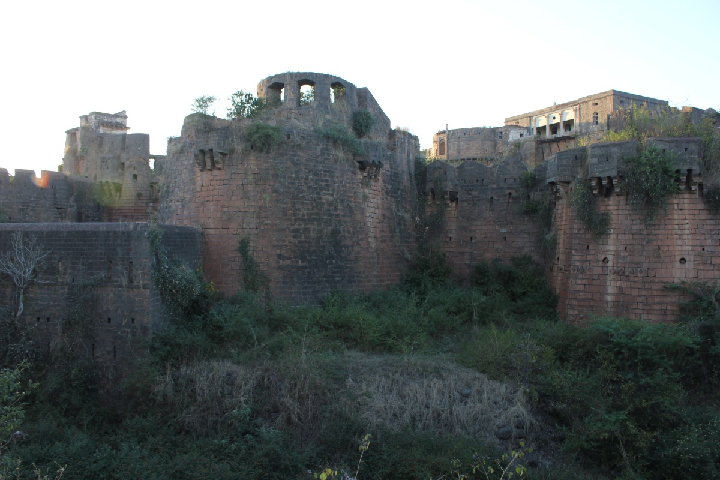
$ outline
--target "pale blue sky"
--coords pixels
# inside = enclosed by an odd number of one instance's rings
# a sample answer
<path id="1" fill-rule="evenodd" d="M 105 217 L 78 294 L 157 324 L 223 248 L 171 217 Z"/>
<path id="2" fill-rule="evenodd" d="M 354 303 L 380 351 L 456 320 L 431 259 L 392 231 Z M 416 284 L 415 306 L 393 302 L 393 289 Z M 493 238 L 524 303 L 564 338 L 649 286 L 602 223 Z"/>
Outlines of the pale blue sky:
<path id="1" fill-rule="evenodd" d="M 78 116 L 94 111 L 113 113 L 126 109 L 131 133 L 150 133 L 152 154 L 164 154 L 167 136 L 178 135 L 193 98 L 207 93 L 224 99 L 215 112 L 224 117 L 226 98 L 238 89 L 254 92 L 261 78 L 285 71 L 313 71 L 337 75 L 360 87 L 368 87 L 395 126 L 408 127 L 426 148 L 435 132 L 448 124 L 452 128 L 501 125 L 506 117 L 611 89 L 668 100 L 672 105 L 720 108 L 720 61 L 720 1 L 602 1 L 588 2 L 488 1 L 400 2 L 371 0 L 354 3 L 331 1 L 216 2 L 212 0 L 161 2 L 148 0 L 119 2 L 16 2 L 4 7 L 1 29 L 4 99 L 0 125 L 5 151 L 0 167 L 56 170 L 62 158 L 66 130 L 78 125 Z"/>

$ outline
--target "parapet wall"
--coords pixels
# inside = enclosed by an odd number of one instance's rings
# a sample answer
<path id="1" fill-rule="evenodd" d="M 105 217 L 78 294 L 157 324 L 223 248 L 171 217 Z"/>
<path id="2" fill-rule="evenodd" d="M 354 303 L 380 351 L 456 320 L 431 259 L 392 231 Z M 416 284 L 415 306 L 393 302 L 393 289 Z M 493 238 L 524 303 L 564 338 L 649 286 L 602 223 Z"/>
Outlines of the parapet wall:
<path id="1" fill-rule="evenodd" d="M 42 222 L 75 223 L 108 221 L 115 222 L 139 220 L 146 221 L 158 203 L 156 198 L 139 198 L 131 186 L 117 182 L 94 182 L 86 179 L 57 172 L 42 171 L 40 177 L 36 177 L 33 170 L 16 170 L 14 176 L 9 175 L 7 169 L 0 169 L 0 213 L 3 221 L 13 223 L 35 223 Z"/>

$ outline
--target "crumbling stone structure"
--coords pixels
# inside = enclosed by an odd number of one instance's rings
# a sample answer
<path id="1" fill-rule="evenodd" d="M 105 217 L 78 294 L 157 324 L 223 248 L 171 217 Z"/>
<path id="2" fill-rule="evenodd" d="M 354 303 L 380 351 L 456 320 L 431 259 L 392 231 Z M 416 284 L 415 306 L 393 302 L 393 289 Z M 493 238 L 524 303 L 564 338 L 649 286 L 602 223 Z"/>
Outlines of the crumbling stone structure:
<path id="1" fill-rule="evenodd" d="M 106 204 L 105 221 L 140 221 L 148 219 L 148 209 L 156 211 L 161 179 L 155 172 L 161 171 L 165 156 L 151 155 L 149 148 L 150 139 L 148 134 L 128 134 L 127 114 L 123 111 L 115 114 L 95 112 L 80 117 L 80 126 L 67 131 L 62 171 L 69 176 L 84 178 L 101 183 L 112 184 L 115 192 L 103 199 Z M 154 170 L 150 165 L 152 160 Z"/>
<path id="2" fill-rule="evenodd" d="M 611 126 L 615 113 L 633 107 L 646 107 L 652 111 L 667 108 L 668 102 L 614 90 L 610 90 L 571 101 L 527 113 L 506 118 L 503 127 L 464 128 L 440 131 L 433 136 L 433 142 L 428 152 L 429 157 L 445 160 L 452 164 L 459 164 L 465 161 L 478 161 L 486 165 L 491 165 L 507 158 L 518 159 L 530 166 L 534 167 L 546 161 L 555 153 L 576 146 L 575 138 L 579 135 L 587 136 L 592 141 L 597 141 Z"/>
<path id="3" fill-rule="evenodd" d="M 336 76 L 305 72 L 288 72 L 263 79 L 257 93 L 269 105 L 257 118 L 226 120 L 196 113 L 185 118 L 181 136 L 169 140 L 167 156 L 150 156 L 148 135 L 128 133 L 126 113 L 81 116 L 80 126 L 68 131 L 62 173 L 18 171 L 12 176 L 0 169 L 0 220 L 12 222 L 0 226 L 0 251 L 7 251 L 15 231 L 35 238 L 51 253 L 40 284 L 28 291 L 25 318 L 37 331 L 41 344 L 51 348 L 61 338 L 73 285 L 90 283 L 99 300 L 91 312 L 93 341 L 88 342 L 86 355 L 120 370 L 147 337 L 163 325 L 159 296 L 150 279 L 153 260 L 144 223 L 156 209 L 168 253 L 195 268 L 201 263 L 205 276 L 229 295 L 246 285 L 248 271 L 239 250 L 240 241 L 249 241 L 251 253 L 269 280 L 268 286 L 275 297 L 295 304 L 315 302 L 331 291 L 373 290 L 400 281 L 421 239 L 415 169 L 420 147 L 416 136 L 395 129 L 370 92 Z M 588 147 L 576 147 L 575 134 L 601 134 L 611 123 L 624 121 L 618 110 L 634 104 L 660 109 L 668 104 L 645 97 L 611 91 L 506 119 L 504 127 L 445 130 L 435 135 L 428 155 L 441 159 L 428 164 L 426 189 L 428 212 L 444 212 L 442 227 L 434 235 L 460 276 L 468 279 L 476 263 L 526 254 L 548 264 L 548 275 L 560 299 L 560 315 L 570 320 L 582 320 L 587 312 L 625 315 L 655 321 L 673 321 L 677 315 L 677 297 L 662 288 L 665 282 L 717 279 L 720 219 L 704 208 L 699 140 L 690 138 L 655 138 L 649 143 L 675 156 L 679 192 L 671 198 L 670 211 L 648 226 L 627 204 L 623 188 L 625 159 L 638 152 L 638 142 L 596 143 Z M 586 175 L 603 210 L 611 214 L 612 231 L 594 239 L 575 218 L 568 202 L 568 192 Z M 551 257 L 541 255 L 540 228 L 522 206 L 530 197 L 552 194 L 557 247 Z M 376 122 L 366 138 L 357 139 L 352 132 L 354 114 L 366 110 Z M 5 305 L 12 304 L 12 289 L 6 281 L 0 290 Z M 703 111 L 687 109 L 689 119 L 702 119 Z M 258 144 L 257 131 L 266 138 Z"/>
<path id="4" fill-rule="evenodd" d="M 243 285 L 243 263 L 238 248 L 241 240 L 249 239 L 254 257 L 271 280 L 270 288 L 276 296 L 294 303 L 314 302 L 334 290 L 356 291 L 379 288 L 399 281 L 415 249 L 413 171 L 419 147 L 418 138 L 404 131 L 391 130 L 389 120 L 367 89 L 359 88 L 339 77 L 312 73 L 287 73 L 266 78 L 258 86 L 258 94 L 271 105 L 260 118 L 228 120 L 197 114 L 186 117 L 181 136 L 170 140 L 165 171 L 167 180 L 158 214 L 160 223 L 201 227 L 204 237 L 203 271 L 225 293 L 233 293 Z M 353 112 L 369 110 L 376 123 L 366 139 L 358 140 L 363 153 L 357 153 L 340 138 L 322 133 L 333 124 L 351 134 Z M 280 135 L 276 145 L 264 152 L 247 138 L 247 131 L 257 122 L 278 128 Z M 300 99 L 300 89 L 305 86 L 315 87 L 312 100 Z"/>
<path id="5" fill-rule="evenodd" d="M 517 181 L 527 171 L 525 164 L 506 161 L 491 168 L 469 160 L 456 167 L 441 161 L 430 163 L 426 192 L 432 198 L 437 184 L 446 185 L 445 199 L 448 203 L 446 218 L 447 226 L 438 239 L 459 274 L 468 279 L 476 262 L 526 254 L 549 264 L 549 278 L 559 297 L 559 314 L 571 321 L 583 321 L 590 314 L 624 316 L 656 322 L 674 321 L 678 314 L 678 294 L 667 290 L 665 284 L 686 281 L 712 281 L 720 277 L 720 217 L 709 212 L 702 200 L 702 173 L 700 159 L 700 140 L 696 138 L 652 138 L 647 144 L 673 156 L 676 169 L 678 192 L 671 196 L 667 215 L 661 215 L 650 224 L 628 204 L 623 186 L 626 176 L 625 159 L 640 153 L 638 141 L 603 143 L 560 151 L 534 169 L 536 181 L 535 188 L 522 188 Z M 589 182 L 599 200 L 600 211 L 610 213 L 611 230 L 597 239 L 576 219 L 569 202 L 569 191 L 580 182 Z M 556 250 L 550 259 L 541 258 L 538 226 L 521 210 L 525 198 L 543 191 L 550 191 L 554 197 Z"/>

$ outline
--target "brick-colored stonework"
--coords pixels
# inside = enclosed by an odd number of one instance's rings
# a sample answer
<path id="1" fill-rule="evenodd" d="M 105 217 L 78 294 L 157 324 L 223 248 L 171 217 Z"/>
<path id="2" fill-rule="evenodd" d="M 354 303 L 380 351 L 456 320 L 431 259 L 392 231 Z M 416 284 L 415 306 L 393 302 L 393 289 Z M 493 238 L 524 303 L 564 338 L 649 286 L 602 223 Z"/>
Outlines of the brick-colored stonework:
<path id="1" fill-rule="evenodd" d="M 263 152 L 244 141 L 244 133 L 253 121 L 245 119 L 230 121 L 197 114 L 187 117 L 180 137 L 170 141 L 165 169 L 166 181 L 158 219 L 163 223 L 201 227 L 204 235 L 203 271 L 225 293 L 232 293 L 242 286 L 242 264 L 238 249 L 241 238 L 249 238 L 253 254 L 271 280 L 271 289 L 276 296 L 294 303 L 314 302 L 333 290 L 369 290 L 398 282 L 415 249 L 413 207 L 414 195 L 413 170 L 419 146 L 417 138 L 403 131 L 391 130 L 389 121 L 366 89 L 358 89 L 348 82 L 337 77 L 307 73 L 289 73 L 267 78 L 257 88 L 261 96 L 268 95 L 271 86 L 288 89 L 284 101 L 269 110 L 259 121 L 278 125 L 282 134 L 279 143 L 270 152 Z M 317 133 L 316 128 L 329 123 L 344 125 L 349 129 L 353 111 L 366 107 L 377 120 L 368 140 L 361 141 L 365 154 L 357 155 Z M 314 82 L 316 89 L 315 104 L 299 106 L 296 89 L 303 82 Z M 330 103 L 329 91 L 332 84 L 341 84 L 344 89 L 343 99 Z"/>
<path id="2" fill-rule="evenodd" d="M 167 156 L 150 156 L 148 135 L 127 133 L 127 114 L 92 113 L 80 118 L 80 127 L 68 130 L 63 173 L 18 171 L 12 176 L 0 168 L 0 216 L 10 223 L 0 227 L 0 251 L 7 251 L 12 231 L 22 231 L 37 238 L 53 252 L 46 273 L 55 279 L 29 292 L 25 316 L 37 324 L 38 336 L 52 343 L 68 292 L 68 280 L 95 281 L 103 302 L 92 318 L 105 319 L 95 357 L 104 362 L 126 356 L 124 339 L 148 334 L 163 317 L 149 278 L 150 258 L 144 226 L 124 221 L 147 221 L 155 209 L 166 231 L 167 250 L 195 265 L 202 258 L 203 273 L 228 295 L 243 287 L 243 265 L 239 250 L 240 240 L 249 239 L 252 254 L 269 278 L 274 297 L 296 304 L 315 302 L 331 291 L 366 291 L 399 282 L 416 250 L 419 214 L 414 174 L 420 145 L 414 135 L 395 129 L 368 89 L 359 88 L 337 76 L 305 72 L 288 72 L 266 78 L 258 84 L 258 94 L 270 105 L 258 118 L 227 120 L 200 114 L 186 116 L 181 136 L 169 140 Z M 639 151 L 637 141 L 576 146 L 576 135 L 585 135 L 590 142 L 611 127 L 623 126 L 623 109 L 636 104 L 659 110 L 666 102 L 612 90 L 506 119 L 504 127 L 440 130 L 427 154 L 438 159 L 427 166 L 428 211 L 445 211 L 442 231 L 432 232 L 460 276 L 468 280 L 475 263 L 527 254 L 541 261 L 539 227 L 522 206 L 528 197 L 551 191 L 554 196 L 557 251 L 548 264 L 548 275 L 560 298 L 559 310 L 564 319 L 583 321 L 587 312 L 640 317 L 653 321 L 672 321 L 677 315 L 677 294 L 662 289 L 665 281 L 717 279 L 719 224 L 703 205 L 699 140 L 686 138 L 652 139 L 653 146 L 674 154 L 681 192 L 672 197 L 669 213 L 647 226 L 627 205 L 623 186 L 624 158 Z M 612 232 L 596 240 L 576 221 L 566 198 L 571 185 L 587 174 L 602 210 L 611 213 Z M 369 110 L 376 124 L 367 137 L 359 141 L 361 154 L 349 142 L 354 112 Z M 281 136 L 267 152 L 248 140 L 247 132 L 256 122 L 276 127 Z M 683 109 L 690 122 L 700 120 L 708 113 L 688 107 Z M 535 170 L 535 185 L 527 190 L 527 170 Z M 345 140 L 337 137 L 337 125 L 349 134 Z M 133 263 L 133 284 L 127 271 Z M 326 134 L 334 125 L 336 137 Z M 1 290 L 7 300 L 11 289 Z"/>
<path id="3" fill-rule="evenodd" d="M 539 231 L 531 216 L 523 213 L 523 206 L 527 193 L 523 185 L 528 169 L 524 163 L 507 161 L 491 167 L 472 161 L 467 161 L 456 167 L 441 161 L 435 161 L 428 165 L 428 185 L 426 192 L 431 199 L 429 209 L 436 209 L 435 202 L 443 201 L 448 203 L 445 218 L 445 227 L 440 238 L 436 238 L 459 276 L 468 279 L 475 264 L 496 259 L 508 259 L 514 256 L 530 255 L 540 262 Z M 438 185 L 443 186 L 445 190 L 440 198 L 440 192 L 436 190 Z"/>
<path id="4" fill-rule="evenodd" d="M 40 247 L 50 254 L 45 258 L 38 282 L 27 291 L 23 318 L 36 332 L 36 337 L 42 349 L 53 349 L 61 337 L 63 326 L 69 308 L 70 290 L 82 284 L 90 284 L 96 302 L 90 302 L 82 308 L 91 327 L 92 337 L 78 354 L 93 358 L 99 363 L 119 371 L 145 352 L 151 333 L 161 328 L 164 320 L 158 293 L 151 280 L 152 266 L 154 258 L 150 251 L 147 233 L 149 225 L 142 223 L 0 223 L 0 252 L 10 252 L 13 233 L 21 233 L 26 240 L 35 239 Z M 191 227 L 161 226 L 163 233 L 163 243 L 175 258 L 181 259 L 194 268 L 201 264 L 201 233 Z M 4 307 L 13 312 L 17 305 L 11 280 L 3 276 L 0 285 L 0 297 Z"/>

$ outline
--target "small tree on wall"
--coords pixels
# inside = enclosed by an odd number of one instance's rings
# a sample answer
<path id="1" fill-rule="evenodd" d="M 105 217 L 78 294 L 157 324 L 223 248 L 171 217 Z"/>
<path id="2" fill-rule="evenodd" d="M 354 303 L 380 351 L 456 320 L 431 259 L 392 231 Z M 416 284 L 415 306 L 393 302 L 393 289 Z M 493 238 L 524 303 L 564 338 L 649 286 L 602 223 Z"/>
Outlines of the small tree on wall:
<path id="1" fill-rule="evenodd" d="M 20 317 L 24 309 L 24 293 L 27 288 L 34 283 L 46 283 L 37 279 L 38 272 L 43 268 L 43 260 L 51 253 L 42 249 L 37 243 L 36 238 L 25 239 L 22 233 L 18 232 L 12 235 L 11 242 L 11 250 L 0 255 L 0 272 L 12 278 L 15 285 L 18 290 L 19 297 L 16 318 Z"/>
<path id="2" fill-rule="evenodd" d="M 217 99 L 215 96 L 204 95 L 195 99 L 191 107 L 192 113 L 199 113 L 207 115 L 214 115 L 214 109 L 212 113 L 208 113 L 210 108 Z"/>

